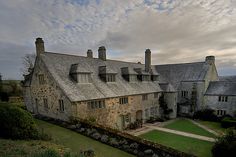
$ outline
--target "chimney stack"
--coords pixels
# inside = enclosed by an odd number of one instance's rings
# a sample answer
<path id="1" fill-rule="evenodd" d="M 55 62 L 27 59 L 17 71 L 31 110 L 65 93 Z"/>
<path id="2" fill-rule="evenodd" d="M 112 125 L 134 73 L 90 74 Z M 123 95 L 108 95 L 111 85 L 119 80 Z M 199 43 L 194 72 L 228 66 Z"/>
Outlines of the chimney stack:
<path id="1" fill-rule="evenodd" d="M 106 50 L 105 46 L 101 46 L 100 48 L 99 46 L 98 53 L 98 58 L 101 59 L 105 61 L 106 59 Z"/>
<path id="2" fill-rule="evenodd" d="M 146 72 L 150 72 L 151 68 L 151 53 L 150 49 L 146 49 L 145 54 L 145 70 Z"/>
<path id="3" fill-rule="evenodd" d="M 206 56 L 205 61 L 206 63 L 210 64 L 210 65 L 215 63 L 215 56 Z"/>
<path id="4" fill-rule="evenodd" d="M 87 57 L 89 58 L 93 58 L 93 53 L 91 49 L 88 49 L 87 52 Z"/>
<path id="5" fill-rule="evenodd" d="M 45 52 L 44 46 L 44 42 L 42 38 L 36 38 L 35 44 L 36 46 L 36 53 L 38 57 L 40 54 Z"/>

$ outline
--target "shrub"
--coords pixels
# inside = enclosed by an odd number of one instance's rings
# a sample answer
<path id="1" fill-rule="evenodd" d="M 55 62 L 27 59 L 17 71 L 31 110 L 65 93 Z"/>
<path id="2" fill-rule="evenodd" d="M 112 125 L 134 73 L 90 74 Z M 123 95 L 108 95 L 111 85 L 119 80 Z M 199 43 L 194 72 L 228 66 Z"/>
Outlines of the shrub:
<path id="1" fill-rule="evenodd" d="M 221 126 L 224 128 L 235 127 L 236 129 L 236 120 L 234 118 L 226 117 L 222 119 L 221 122 Z"/>
<path id="2" fill-rule="evenodd" d="M 0 97 L 1 101 L 6 102 L 10 101 L 9 100 L 9 96 L 8 93 L 4 92 L 0 92 Z"/>
<path id="3" fill-rule="evenodd" d="M 226 134 L 226 135 L 218 139 L 212 149 L 212 153 L 213 157 L 233 156 L 233 154 L 236 154 L 236 131 L 234 130 L 229 130 Z"/>
<path id="4" fill-rule="evenodd" d="M 203 109 L 205 110 L 200 110 L 194 113 L 193 118 L 195 119 L 199 119 L 207 121 L 219 121 L 219 118 L 214 114 L 214 110 L 210 109 Z"/>
<path id="5" fill-rule="evenodd" d="M 38 131 L 35 123 L 32 116 L 27 112 L 20 108 L 13 105 L 7 104 L 1 104 L 0 107 L 0 132 L 0 136 L 4 138 L 19 139 L 38 139 L 39 137 Z"/>

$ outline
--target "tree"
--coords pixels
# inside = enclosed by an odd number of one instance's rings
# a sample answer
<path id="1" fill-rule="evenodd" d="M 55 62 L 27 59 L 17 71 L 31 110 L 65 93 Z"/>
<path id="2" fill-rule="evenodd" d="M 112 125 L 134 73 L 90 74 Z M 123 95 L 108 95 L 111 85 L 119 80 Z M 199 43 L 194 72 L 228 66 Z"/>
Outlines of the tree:
<path id="1" fill-rule="evenodd" d="M 226 133 L 227 134 L 223 136 L 218 139 L 212 149 L 212 153 L 213 157 L 223 157 L 223 156 L 227 157 L 234 156 L 233 154 L 236 154 L 236 130 L 230 130 Z"/>
<path id="2" fill-rule="evenodd" d="M 163 113 L 165 118 L 169 118 L 169 115 L 172 111 L 173 113 L 173 110 L 169 108 L 168 109 L 168 104 L 166 103 L 164 98 L 164 94 L 162 94 L 159 99 L 160 109 L 162 109 Z"/>
<path id="3" fill-rule="evenodd" d="M 27 75 L 32 72 L 34 66 L 35 58 L 36 60 L 36 55 L 34 54 L 27 54 L 22 58 L 23 60 L 23 70 L 22 68 L 23 75 Z"/>

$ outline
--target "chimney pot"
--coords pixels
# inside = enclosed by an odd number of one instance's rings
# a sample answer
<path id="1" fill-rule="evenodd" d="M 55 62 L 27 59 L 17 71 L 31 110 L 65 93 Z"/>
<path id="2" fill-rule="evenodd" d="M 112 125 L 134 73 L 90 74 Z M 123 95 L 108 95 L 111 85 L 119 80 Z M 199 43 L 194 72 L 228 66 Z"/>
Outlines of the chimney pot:
<path id="1" fill-rule="evenodd" d="M 98 53 L 98 58 L 101 59 L 105 61 L 106 59 L 106 50 L 105 46 L 101 46 L 100 48 L 99 46 Z"/>
<path id="2" fill-rule="evenodd" d="M 41 38 L 36 38 L 35 44 L 36 46 L 36 52 L 37 56 L 40 55 L 40 54 L 45 52 L 44 43 L 43 39 Z"/>
<path id="3" fill-rule="evenodd" d="M 206 63 L 210 64 L 214 64 L 215 62 L 215 56 L 206 56 L 205 61 Z"/>
<path id="4" fill-rule="evenodd" d="M 87 57 L 89 58 L 93 58 L 93 53 L 91 49 L 88 49 L 87 52 Z"/>

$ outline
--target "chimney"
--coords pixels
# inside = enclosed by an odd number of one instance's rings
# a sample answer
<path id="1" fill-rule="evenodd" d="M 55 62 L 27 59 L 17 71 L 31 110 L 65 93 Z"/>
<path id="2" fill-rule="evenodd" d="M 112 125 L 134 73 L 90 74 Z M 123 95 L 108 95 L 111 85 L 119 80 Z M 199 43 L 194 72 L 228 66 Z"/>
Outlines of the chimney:
<path id="1" fill-rule="evenodd" d="M 215 56 L 206 56 L 205 61 L 206 63 L 210 64 L 210 65 L 215 63 Z"/>
<path id="2" fill-rule="evenodd" d="M 145 70 L 146 72 L 150 72 L 151 68 L 151 53 L 150 49 L 146 49 L 145 54 Z"/>
<path id="3" fill-rule="evenodd" d="M 45 52 L 44 46 L 44 42 L 42 38 L 36 38 L 35 44 L 36 46 L 36 53 L 38 57 L 40 54 Z"/>
<path id="4" fill-rule="evenodd" d="M 106 50 L 105 46 L 101 46 L 100 48 L 99 46 L 98 53 L 98 58 L 101 59 L 105 61 L 106 59 Z"/>
<path id="5" fill-rule="evenodd" d="M 88 49 L 87 52 L 87 57 L 89 58 L 93 58 L 93 53 L 91 49 Z"/>

